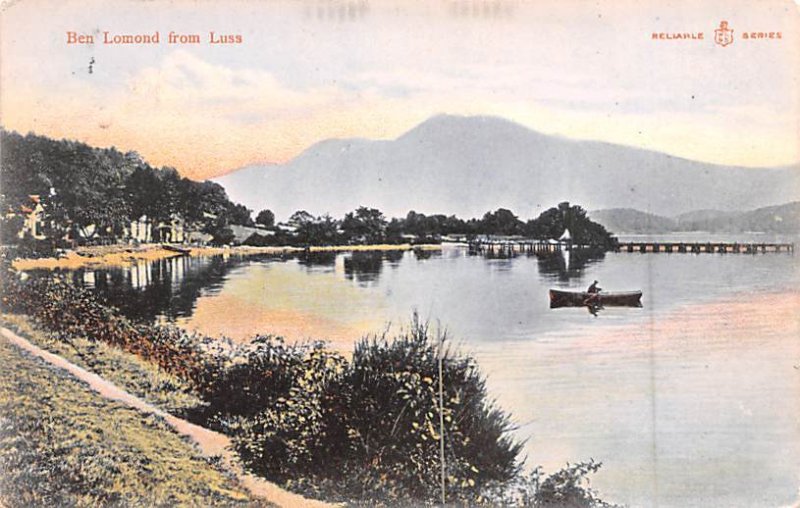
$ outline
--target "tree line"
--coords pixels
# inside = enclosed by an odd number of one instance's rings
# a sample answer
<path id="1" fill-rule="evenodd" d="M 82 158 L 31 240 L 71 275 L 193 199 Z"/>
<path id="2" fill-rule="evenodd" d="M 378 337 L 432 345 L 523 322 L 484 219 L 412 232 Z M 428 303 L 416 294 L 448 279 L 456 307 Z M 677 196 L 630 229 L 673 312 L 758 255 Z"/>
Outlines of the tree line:
<path id="1" fill-rule="evenodd" d="M 411 211 L 403 218 L 386 218 L 380 209 L 361 207 L 347 214 L 341 219 L 335 219 L 329 215 L 315 216 L 303 210 L 295 212 L 287 222 L 288 230 L 277 229 L 276 234 L 269 237 L 255 233 L 245 242 L 254 245 L 264 245 L 292 243 L 314 245 L 358 243 L 362 244 L 395 243 L 410 241 L 424 243 L 440 241 L 444 236 L 458 236 L 470 239 L 482 236 L 520 236 L 539 240 L 558 239 L 568 229 L 574 243 L 605 248 L 611 248 L 617 240 L 603 226 L 590 220 L 586 211 L 580 206 L 564 202 L 547 210 L 534 219 L 523 221 L 510 210 L 503 208 L 485 213 L 482 217 L 465 220 L 452 215 L 435 214 L 429 215 Z M 268 210 L 263 210 L 258 215 L 255 222 L 267 228 L 274 228 L 274 214 Z"/>
<path id="2" fill-rule="evenodd" d="M 169 167 L 156 168 L 147 163 L 138 153 L 131 151 L 123 153 L 115 148 L 96 148 L 73 140 L 56 140 L 32 134 L 23 135 L 2 129 L 0 133 L 1 156 L 0 161 L 0 204 L 4 212 L 2 219 L 3 243 L 14 242 L 22 225 L 18 211 L 30 205 L 30 195 L 38 195 L 44 210 L 44 234 L 51 239 L 120 240 L 131 223 L 145 215 L 152 224 L 171 221 L 177 217 L 184 221 L 187 229 L 199 231 L 210 235 L 215 243 L 227 243 L 232 239 L 229 224 L 252 224 L 249 210 L 229 199 L 223 187 L 213 182 L 197 182 L 180 176 L 176 169 Z"/>
<path id="3" fill-rule="evenodd" d="M 397 243 L 409 241 L 435 242 L 448 235 L 475 237 L 483 235 L 522 236 L 541 240 L 559 238 L 568 228 L 575 243 L 609 248 L 615 241 L 603 226 L 591 221 L 583 207 L 564 202 L 527 221 L 522 220 L 510 210 L 503 208 L 488 212 L 480 218 L 465 219 L 441 214 L 427 215 L 411 211 L 404 217 L 388 219 L 379 209 L 360 207 L 337 220 L 329 215 L 315 216 L 303 210 L 294 213 L 283 227 L 276 227 L 274 214 L 269 209 L 261 210 L 253 221 L 252 210 L 230 200 L 222 186 L 209 181 L 199 182 L 180 176 L 176 169 L 169 167 L 153 168 L 136 151 L 122 152 L 114 148 L 95 148 L 77 141 L 52 139 L 30 133 L 24 136 L 2 128 L 0 135 L 2 150 L 0 162 L 0 205 L 4 211 L 2 219 L 3 244 L 17 242 L 23 218 L 18 212 L 30 204 L 30 195 L 38 195 L 44 210 L 45 237 L 52 239 L 68 238 L 88 242 L 101 241 L 108 243 L 124 240 L 132 221 L 145 217 L 153 226 L 180 219 L 185 230 L 205 233 L 216 244 L 231 244 L 235 238 L 230 225 L 259 226 L 270 231 L 256 231 L 244 242 L 253 245 L 308 245 Z"/>

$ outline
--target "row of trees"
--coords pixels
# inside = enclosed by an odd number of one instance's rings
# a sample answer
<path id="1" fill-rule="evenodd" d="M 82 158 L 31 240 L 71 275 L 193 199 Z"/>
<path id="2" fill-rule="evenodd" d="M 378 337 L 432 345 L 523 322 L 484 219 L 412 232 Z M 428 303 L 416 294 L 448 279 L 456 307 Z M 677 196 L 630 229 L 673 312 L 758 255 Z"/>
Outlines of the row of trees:
<path id="1" fill-rule="evenodd" d="M 38 195 L 44 209 L 45 234 L 50 238 L 90 238 L 105 237 L 112 241 L 120 239 L 131 222 L 145 215 L 151 223 L 169 222 L 178 216 L 190 229 L 210 234 L 219 244 L 232 240 L 229 224 L 253 225 L 249 209 L 230 201 L 223 187 L 213 182 L 197 182 L 181 177 L 173 167 L 153 168 L 135 152 L 122 153 L 114 148 L 100 149 L 76 141 L 56 140 L 31 134 L 25 136 L 1 129 L 0 142 L 2 149 L 0 180 L 0 205 L 4 211 L 3 240 L 7 243 L 15 238 L 21 224 L 12 214 L 31 204 L 29 195 Z"/>
<path id="2" fill-rule="evenodd" d="M 122 240 L 130 223 L 145 215 L 150 224 L 169 223 L 179 217 L 187 231 L 198 231 L 211 235 L 213 243 L 226 244 L 235 240 L 230 225 L 275 227 L 275 215 L 269 210 L 262 210 L 253 221 L 251 211 L 242 205 L 231 202 L 222 186 L 209 181 L 197 182 L 181 177 L 173 167 L 153 168 L 135 152 L 122 153 L 114 148 L 100 149 L 76 141 L 56 140 L 31 134 L 26 135 L 0 130 L 2 153 L 0 176 L 0 205 L 3 211 L 3 242 L 14 241 L 22 224 L 20 215 L 11 213 L 30 205 L 30 195 L 38 195 L 45 211 L 45 233 L 48 238 L 101 239 L 111 242 Z M 329 215 L 315 216 L 305 211 L 295 212 L 288 221 L 290 228 L 280 229 L 272 236 L 254 234 L 246 243 L 257 244 L 285 243 L 308 245 L 398 242 L 407 240 L 407 234 L 421 241 L 434 241 L 445 235 L 519 235 L 540 239 L 557 238 L 568 228 L 577 243 L 608 247 L 614 240 L 604 227 L 592 222 L 581 207 L 564 202 L 525 222 L 508 209 L 501 208 L 485 214 L 482 218 L 465 220 L 452 215 L 427 215 L 411 211 L 403 218 L 387 219 L 381 211 L 373 208 L 361 207 L 338 220 Z"/>
<path id="3" fill-rule="evenodd" d="M 583 207 L 564 202 L 525 222 L 521 221 L 512 211 L 502 208 L 487 213 L 480 219 L 463 220 L 453 215 L 426 215 L 411 211 L 403 218 L 387 219 L 378 209 L 361 207 L 338 220 L 326 215 L 316 217 L 305 211 L 297 211 L 287 220 L 293 231 L 292 235 L 279 234 L 268 240 L 256 234 L 248 242 L 256 244 L 266 242 L 292 242 L 311 245 L 350 243 L 394 243 L 406 240 L 408 235 L 412 235 L 416 241 L 424 242 L 435 241 L 446 235 L 459 235 L 473 237 L 482 235 L 521 236 L 543 240 L 559 238 L 568 228 L 575 243 L 603 247 L 612 247 L 614 240 L 613 236 L 601 225 L 591 221 Z M 274 225 L 274 215 L 268 209 L 259 213 L 256 222 L 267 227 Z"/>

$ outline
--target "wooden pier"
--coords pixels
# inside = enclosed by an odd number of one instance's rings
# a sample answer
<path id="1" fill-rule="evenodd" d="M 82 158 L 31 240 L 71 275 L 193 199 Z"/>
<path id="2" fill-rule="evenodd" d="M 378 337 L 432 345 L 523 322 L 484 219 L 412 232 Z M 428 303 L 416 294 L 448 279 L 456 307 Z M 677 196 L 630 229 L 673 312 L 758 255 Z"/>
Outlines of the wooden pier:
<path id="1" fill-rule="evenodd" d="M 619 244 L 615 250 L 619 252 L 642 253 L 724 253 L 745 254 L 768 253 L 794 253 L 794 243 L 765 243 L 695 242 L 629 242 Z"/>
<path id="2" fill-rule="evenodd" d="M 553 243 L 533 241 L 519 241 L 515 240 L 505 241 L 490 241 L 482 240 L 469 242 L 468 249 L 471 254 L 486 254 L 490 256 L 508 257 L 520 254 L 537 254 L 554 253 L 563 250 L 569 249 L 568 245 L 557 243 Z"/>
<path id="3" fill-rule="evenodd" d="M 707 253 L 757 254 L 762 253 L 794 253 L 794 243 L 702 242 L 626 242 L 619 244 L 612 250 L 616 252 L 633 253 L 690 253 L 694 254 Z M 520 254 L 540 254 L 553 253 L 565 250 L 579 250 L 597 248 L 592 246 L 574 245 L 526 240 L 482 240 L 469 242 L 468 248 L 471 254 L 485 254 L 502 257 Z"/>

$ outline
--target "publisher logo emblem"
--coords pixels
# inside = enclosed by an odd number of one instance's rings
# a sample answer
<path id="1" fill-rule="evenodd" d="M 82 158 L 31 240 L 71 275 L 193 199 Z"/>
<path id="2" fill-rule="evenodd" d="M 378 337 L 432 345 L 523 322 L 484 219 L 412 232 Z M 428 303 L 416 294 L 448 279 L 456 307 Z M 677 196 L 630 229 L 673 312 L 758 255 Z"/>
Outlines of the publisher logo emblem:
<path id="1" fill-rule="evenodd" d="M 733 36 L 733 30 L 728 28 L 728 21 L 721 21 L 719 27 L 714 31 L 715 35 L 714 39 L 716 43 L 724 47 L 732 43 L 734 39 Z"/>

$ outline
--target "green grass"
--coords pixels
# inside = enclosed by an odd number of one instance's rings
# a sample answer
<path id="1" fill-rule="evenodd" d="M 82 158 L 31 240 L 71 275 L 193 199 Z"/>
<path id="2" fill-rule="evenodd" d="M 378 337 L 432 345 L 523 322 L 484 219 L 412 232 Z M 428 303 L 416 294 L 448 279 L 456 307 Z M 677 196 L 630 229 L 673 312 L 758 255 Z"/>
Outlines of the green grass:
<path id="1" fill-rule="evenodd" d="M 0 364 L 4 365 L 0 379 L 0 506 L 15 507 L 60 506 L 248 506 L 259 505 L 214 463 L 203 457 L 168 427 L 160 418 L 144 414 L 115 402 L 106 400 L 63 371 L 56 369 L 0 339 Z"/>
<path id="2" fill-rule="evenodd" d="M 23 315 L 0 314 L 0 324 L 14 331 L 36 345 L 94 373 L 113 383 L 123 389 L 176 416 L 184 417 L 199 410 L 207 404 L 193 393 L 187 383 L 179 378 L 166 372 L 153 363 L 121 349 L 98 341 L 92 341 L 84 337 L 69 338 L 59 337 L 34 325 L 30 319 Z"/>

